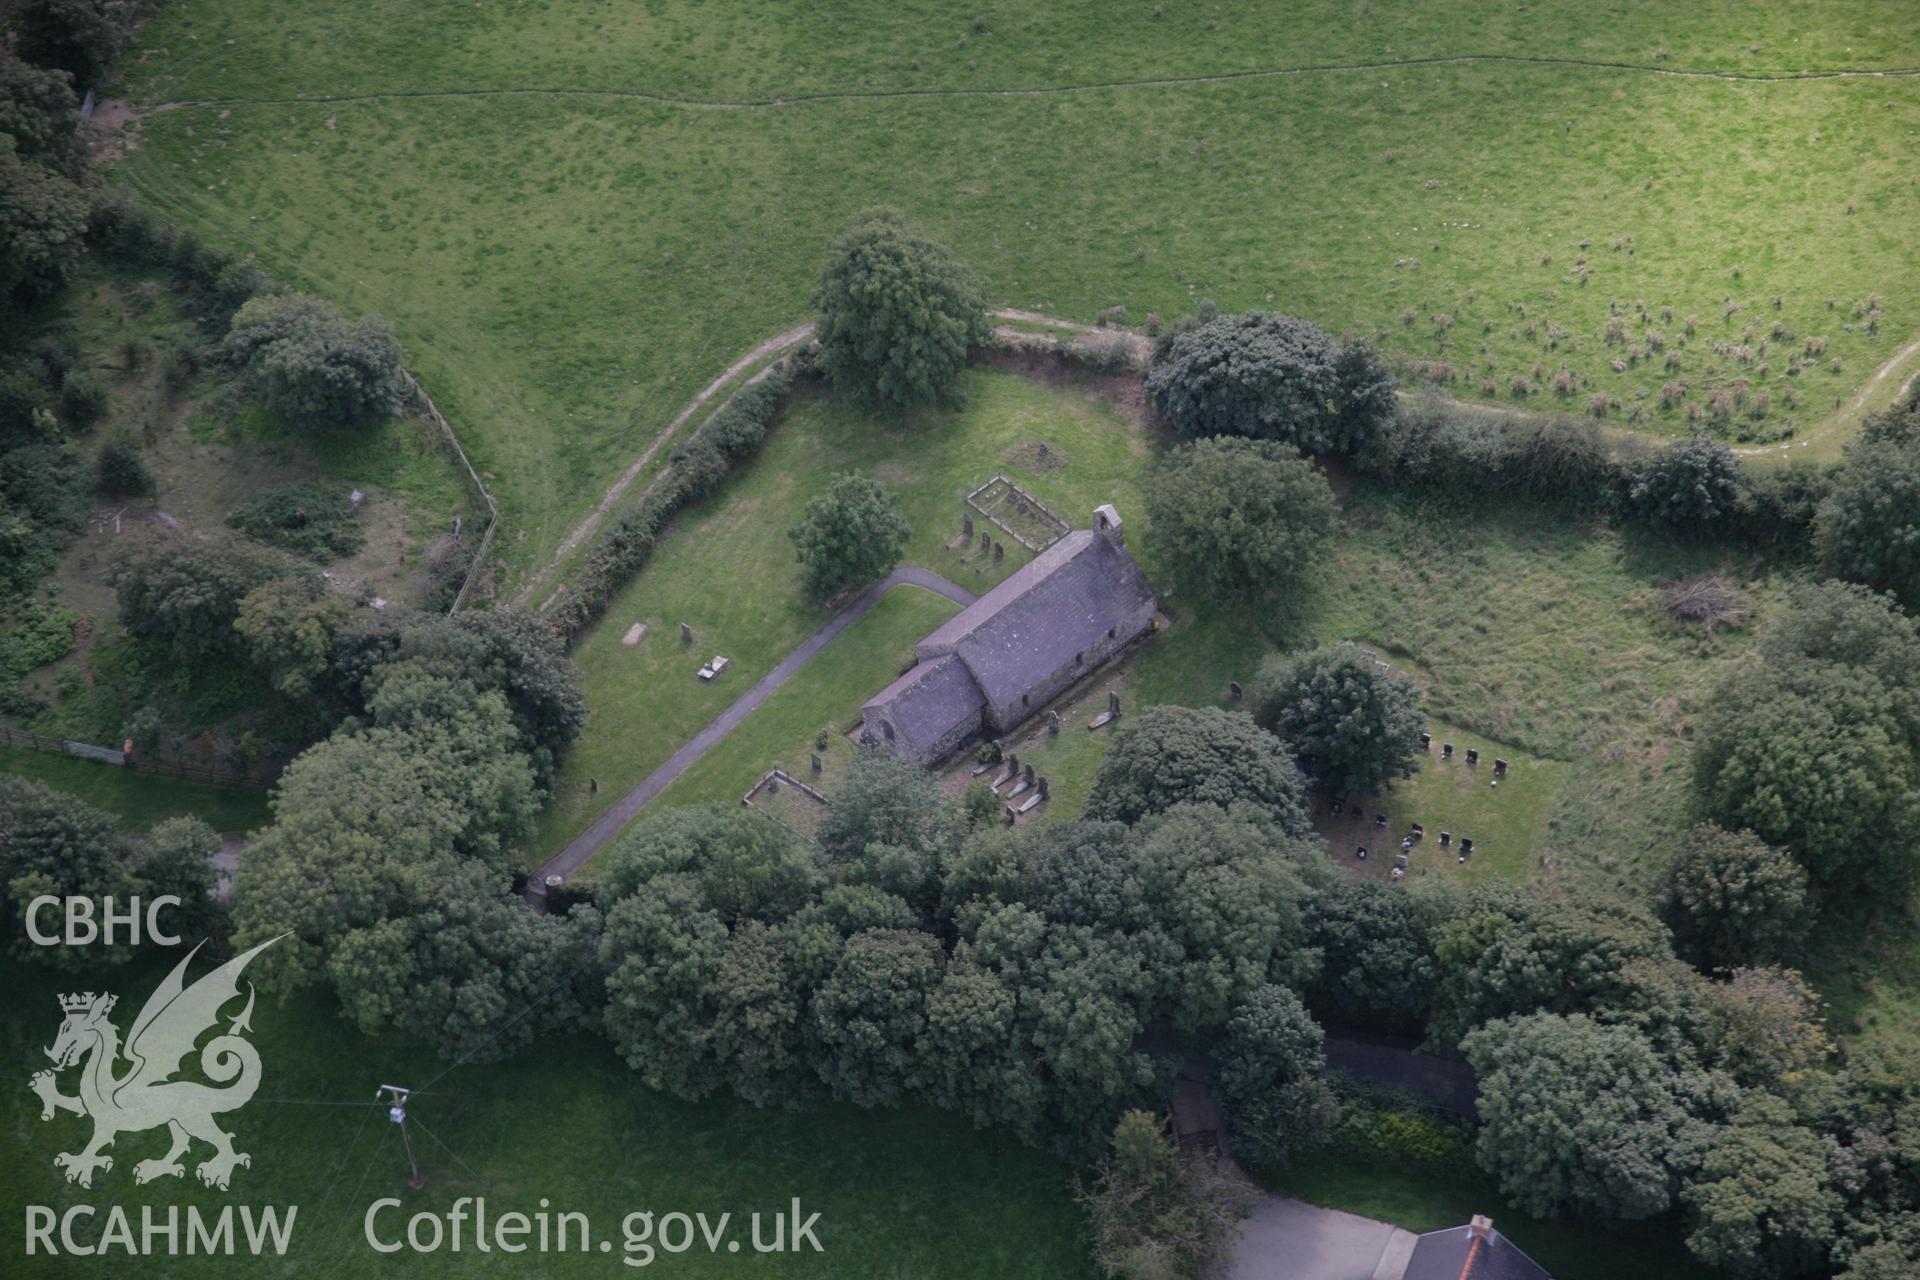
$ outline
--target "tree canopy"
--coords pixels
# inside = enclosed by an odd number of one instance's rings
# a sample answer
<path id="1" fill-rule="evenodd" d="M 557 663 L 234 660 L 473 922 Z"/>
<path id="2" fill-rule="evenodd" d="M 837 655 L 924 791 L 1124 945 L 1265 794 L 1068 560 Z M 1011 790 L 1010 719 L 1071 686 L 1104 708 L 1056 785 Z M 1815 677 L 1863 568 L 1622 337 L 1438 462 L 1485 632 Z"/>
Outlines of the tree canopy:
<path id="1" fill-rule="evenodd" d="M 990 333 L 982 291 L 972 272 L 950 256 L 947 250 L 910 230 L 896 212 L 873 209 L 859 216 L 846 234 L 832 244 L 812 301 L 819 310 L 819 366 L 834 386 L 893 409 L 952 399 L 952 382 L 965 364 L 969 346 L 983 342 Z"/>
<path id="2" fill-rule="evenodd" d="M 1322 472 L 1288 449 L 1267 442 L 1221 439 L 1197 441 L 1170 454 L 1149 476 L 1145 498 L 1149 529 L 1182 580 L 1218 597 L 1258 598 L 1300 580 L 1324 549 L 1334 529 L 1332 492 Z"/>
<path id="3" fill-rule="evenodd" d="M 1308 825 L 1304 786 L 1297 767 L 1278 742 L 1244 713 L 1164 705 L 1151 707 L 1123 720 L 1096 774 L 1085 807 L 1086 817 L 1130 823 L 1185 803 L 1205 803 L 1225 807 L 1240 801 L 1267 811 L 1288 833 L 1302 833 Z"/>
<path id="4" fill-rule="evenodd" d="M 1462 1046 L 1479 1077 L 1481 1129 L 1477 1143 L 1478 1161 L 1515 1205 L 1535 1217 L 1565 1216 L 1636 1221 L 1667 1211 L 1679 1184 L 1675 1163 L 1683 1154 L 1691 1120 L 1671 1071 L 1639 1033 L 1627 1027 L 1604 1026 L 1585 1016 L 1543 1013 L 1494 1022 L 1470 1035 Z"/>
<path id="5" fill-rule="evenodd" d="M 1677 951 L 1697 965 L 1709 970 L 1782 961 L 1799 955 L 1811 923 L 1806 872 L 1792 857 L 1748 832 L 1729 832 L 1705 823 L 1692 829 L 1668 868 L 1662 894 L 1663 915 L 1674 932 Z"/>
<path id="6" fill-rule="evenodd" d="M 807 501 L 801 520 L 787 531 L 803 569 L 803 586 L 809 595 L 823 600 L 878 580 L 895 567 L 912 532 L 900 509 L 898 497 L 874 479 L 850 472 L 836 477 L 827 491 Z"/>
<path id="7" fill-rule="evenodd" d="M 1419 709 L 1420 690 L 1413 681 L 1385 670 L 1374 658 L 1349 644 L 1268 656 L 1262 663 L 1249 693 L 1253 719 L 1289 744 L 1303 767 L 1333 789 L 1373 793 L 1393 779 L 1413 776 L 1427 719 Z"/>
<path id="8" fill-rule="evenodd" d="M 1846 465 L 1840 469 L 1816 516 L 1817 544 L 1825 569 L 1834 575 L 1894 594 L 1908 610 L 1920 609 L 1920 396 L 1918 392 L 1909 402 L 1870 419 L 1860 439 L 1849 449 Z"/>
<path id="9" fill-rule="evenodd" d="M 252 386 L 265 403 L 308 428 L 335 428 L 359 425 L 397 412 L 402 402 L 401 349 L 386 321 L 369 316 L 350 324 L 324 299 L 296 294 L 255 297 L 235 311 L 223 348 L 229 359 L 246 370 Z"/>
<path id="10" fill-rule="evenodd" d="M 1739 462 L 1727 445 L 1704 435 L 1696 435 L 1687 440 L 1677 442 L 1648 455 L 1635 468 L 1628 479 L 1627 500 L 1631 509 L 1647 520 L 1663 525 L 1698 529 L 1726 519 L 1737 511 L 1745 485 Z"/>
<path id="11" fill-rule="evenodd" d="M 1378 354 L 1363 341 L 1343 349 L 1313 323 L 1275 312 L 1252 311 L 1236 315 L 1217 315 L 1186 327 L 1174 335 L 1148 374 L 1147 389 L 1156 409 L 1187 437 L 1237 435 L 1281 442 L 1308 453 L 1353 452 L 1395 411 L 1393 382 Z"/>

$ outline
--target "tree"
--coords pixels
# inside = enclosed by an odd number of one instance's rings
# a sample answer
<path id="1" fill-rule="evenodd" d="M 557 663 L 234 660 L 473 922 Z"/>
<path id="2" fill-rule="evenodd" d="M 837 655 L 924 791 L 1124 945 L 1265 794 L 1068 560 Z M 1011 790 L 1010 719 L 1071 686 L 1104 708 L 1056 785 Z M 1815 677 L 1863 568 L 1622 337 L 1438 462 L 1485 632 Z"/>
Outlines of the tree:
<path id="1" fill-rule="evenodd" d="M 1662 1012 L 1703 1021 L 1699 1010 L 1662 1011 L 1663 996 L 1649 970 L 1673 963 L 1667 930 L 1637 907 L 1618 902 L 1536 898 L 1514 892 L 1478 895 L 1473 906 L 1445 923 L 1439 931 L 1434 953 L 1442 979 L 1431 1035 L 1441 1042 L 1459 1041 L 1476 1026 L 1512 1015 L 1544 1012 L 1589 1014 L 1608 1021 L 1639 1021 Z"/>
<path id="2" fill-rule="evenodd" d="M 1316 467 L 1280 446 L 1264 442 L 1221 439 L 1197 441 L 1170 454 L 1149 476 L 1146 501 L 1150 530 L 1183 579 L 1214 595 L 1257 599 L 1303 579 L 1332 536 L 1334 525 L 1331 488 Z"/>
<path id="3" fill-rule="evenodd" d="M 1899 696 L 1895 701 L 1912 702 L 1920 692 L 1920 623 L 1903 612 L 1894 598 L 1855 584 L 1827 580 L 1796 587 L 1766 634 L 1761 649 L 1770 666 L 1789 667 L 1804 659 L 1866 670 Z M 1920 743 L 1919 726 L 1912 735 Z"/>
<path id="4" fill-rule="evenodd" d="M 821 857 L 788 825 L 757 808 L 717 803 L 651 811 L 613 847 L 598 885 L 598 900 L 610 906 L 644 891 L 658 877 L 669 874 L 689 875 L 700 887 L 702 904 L 731 928 L 748 919 L 778 922 L 815 900 L 828 883 Z"/>
<path id="5" fill-rule="evenodd" d="M 602 996 L 594 962 L 601 921 L 592 906 L 578 906 L 562 916 L 539 916 L 529 911 L 481 868 L 470 863 L 432 885 L 413 911 L 343 935 L 326 964 L 345 1013 L 365 1035 L 396 1029 L 434 1044 L 443 1057 L 460 1061 L 498 1060 L 542 1037 L 597 1027 Z"/>
<path id="6" fill-rule="evenodd" d="M 1785 1079 L 1820 1069 L 1834 1048 L 1825 1031 L 1821 1001 L 1809 984 L 1794 970 L 1762 967 L 1733 968 L 1724 981 L 1709 983 L 1705 989 L 1712 1024 L 1713 1064 L 1744 1085 L 1772 1087 Z"/>
<path id="7" fill-rule="evenodd" d="M 1744 674 L 1718 689 L 1699 718 L 1692 764 L 1694 785 L 1704 816 L 1728 830 L 1751 830 L 1760 840 L 1791 851 L 1824 896 L 1861 894 L 1875 880 L 1907 874 L 1906 854 L 1920 829 L 1920 774 L 1910 736 L 1911 714 L 1870 669 L 1801 660 L 1786 667 Z"/>
<path id="8" fill-rule="evenodd" d="M 1811 923 L 1806 872 L 1791 856 L 1747 832 L 1729 832 L 1704 823 L 1691 831 L 1667 869 L 1662 896 L 1662 914 L 1674 932 L 1676 950 L 1697 966 L 1709 970 L 1782 961 L 1797 955 Z"/>
<path id="9" fill-rule="evenodd" d="M 72 277 L 84 254 L 88 204 L 81 188 L 58 172 L 24 160 L 16 152 L 10 138 L 0 134 L 0 300 L 10 294 L 46 296 L 64 285 Z"/>
<path id="10" fill-rule="evenodd" d="M 90 948 L 34 945 L 26 931 L 25 913 L 32 900 L 43 895 L 93 899 L 95 918 L 99 920 L 105 896 L 120 898 L 143 891 L 116 838 L 113 816 L 68 794 L 38 784 L 0 774 L 0 887 L 4 887 L 12 953 L 18 959 L 53 965 L 79 964 Z M 133 954 L 129 947 L 91 949 L 93 958 L 121 962 Z M 46 930 L 53 922 L 44 918 L 41 927 Z"/>
<path id="11" fill-rule="evenodd" d="M 27 62 L 68 72 L 76 84 L 88 88 L 102 88 L 117 66 L 128 39 L 128 16 L 124 7 L 107 0 L 21 0 L 12 13 L 18 56 Z"/>
<path id="12" fill-rule="evenodd" d="M 276 690 L 291 698 L 309 698 L 330 674 L 333 635 L 354 611 L 354 606 L 315 576 L 274 578 L 252 589 L 241 600 L 233 627 L 244 640 L 249 658 L 267 674 Z"/>
<path id="13" fill-rule="evenodd" d="M 336 642 L 336 654 L 344 643 L 360 651 L 345 664 L 359 677 L 359 696 L 363 701 L 381 666 L 412 665 L 443 676 L 468 680 L 478 688 L 495 690 L 506 700 L 521 748 L 527 754 L 542 785 L 547 784 L 565 751 L 580 734 L 587 715 L 577 671 L 556 634 L 527 609 L 502 607 L 464 611 L 452 618 L 437 614 L 417 614 L 401 619 L 397 630 L 384 636 L 379 631 Z"/>
<path id="14" fill-rule="evenodd" d="M 909 230 L 896 213 L 875 209 L 858 216 L 848 233 L 832 244 L 812 301 L 819 310 L 819 366 L 834 385 L 886 407 L 900 408 L 950 399 L 953 380 L 965 364 L 969 346 L 984 342 L 990 333 L 982 290 L 972 273 L 944 249 Z"/>
<path id="15" fill-rule="evenodd" d="M 307 428 L 350 427 L 394 414 L 402 404 L 401 350 L 387 322 L 369 316 L 350 324 L 323 299 L 298 294 L 255 297 L 235 311 L 223 349 L 229 359 L 246 369 L 253 388 L 265 403 Z"/>
<path id="16" fill-rule="evenodd" d="M 1731 1124 L 1718 1131 L 1681 1196 L 1693 1214 L 1693 1228 L 1686 1243 L 1700 1261 L 1736 1277 L 1765 1280 L 1809 1274 L 1823 1268 L 1845 1202 L 1831 1184 L 1827 1153 L 1818 1133 L 1797 1124 L 1788 1103 L 1764 1093 L 1750 1094 Z"/>
<path id="17" fill-rule="evenodd" d="M 707 1037 L 717 1014 L 715 985 L 730 940 L 725 923 L 704 902 L 702 889 L 694 876 L 670 872 L 650 882 L 647 892 L 622 898 L 610 910 L 601 947 L 601 961 L 608 966 L 606 1028 L 617 1049 L 646 1085 L 691 1099 L 707 1096 L 723 1083 Z"/>
<path id="18" fill-rule="evenodd" d="M 1243 713 L 1169 706 L 1153 706 L 1123 722 L 1096 774 L 1084 811 L 1089 818 L 1130 823 L 1185 803 L 1205 803 L 1226 807 L 1238 801 L 1266 810 L 1287 833 L 1304 834 L 1308 826 L 1303 784 L 1296 766 L 1275 741 Z"/>
<path id="19" fill-rule="evenodd" d="M 1585 1016 L 1542 1013 L 1493 1022 L 1468 1036 L 1462 1045 L 1479 1078 L 1481 1129 L 1477 1144 L 1478 1161 L 1508 1199 L 1533 1217 L 1567 1216 L 1635 1221 L 1666 1212 L 1678 1184 L 1674 1165 L 1690 1123 L 1673 1074 L 1638 1031 L 1602 1025 Z"/>
<path id="20" fill-rule="evenodd" d="M 185 816 L 166 819 L 156 824 L 144 837 L 130 842 L 134 871 L 146 887 L 146 896 L 173 895 L 181 900 L 170 922 L 172 932 L 186 939 L 206 938 L 213 933 L 222 913 L 212 897 L 217 882 L 212 860 L 223 848 L 222 838 L 211 826 L 196 817 Z"/>
<path id="21" fill-rule="evenodd" d="M 317 570 L 276 552 L 225 536 L 212 538 L 180 537 L 158 540 L 133 556 L 114 578 L 121 622 L 130 633 L 168 647 L 175 661 L 188 665 L 244 655 L 247 640 L 235 627 L 243 601 L 253 590 L 279 578 L 318 578 Z"/>
<path id="22" fill-rule="evenodd" d="M 1330 789 L 1374 793 L 1393 778 L 1410 778 L 1416 771 L 1427 717 L 1418 709 L 1420 690 L 1413 681 L 1390 673 L 1375 660 L 1350 644 L 1268 656 L 1260 666 L 1249 699 L 1255 721 L 1291 745 L 1303 767 L 1320 778 Z"/>
<path id="23" fill-rule="evenodd" d="M 1735 515 L 1744 490 L 1744 478 L 1738 461 L 1728 446 L 1698 433 L 1686 441 L 1676 442 L 1644 458 L 1633 471 L 1628 483 L 1627 498 L 1630 508 L 1649 521 L 1670 526 L 1699 529 Z"/>
<path id="24" fill-rule="evenodd" d="M 1433 941 L 1448 906 L 1437 892 L 1420 893 L 1367 880 L 1342 883 L 1315 895 L 1308 906 L 1308 944 L 1324 955 L 1321 976 L 1311 992 L 1316 1008 L 1328 1008 L 1344 1019 L 1365 1019 L 1412 1025 L 1434 1007 L 1437 977 Z"/>
<path id="25" fill-rule="evenodd" d="M 96 488 L 102 495 L 110 497 L 126 497 L 150 492 L 153 487 L 152 477 L 141 456 L 138 447 L 128 435 L 114 435 L 103 443 L 95 459 Z"/>
<path id="26" fill-rule="evenodd" d="M 1395 381 L 1388 366 L 1376 347 L 1364 338 L 1353 338 L 1342 344 L 1335 361 L 1334 372 L 1339 387 L 1335 433 L 1331 450 L 1349 458 L 1369 447 L 1390 424 L 1399 411 Z"/>
<path id="27" fill-rule="evenodd" d="M 856 934 L 847 941 L 828 979 L 813 996 L 809 1029 L 818 1073 L 835 1097 L 865 1107 L 893 1106 L 924 1083 L 917 1045 L 925 1031 L 927 1000 L 939 981 L 946 958 L 936 938 L 911 929 L 869 929 Z"/>
<path id="28" fill-rule="evenodd" d="M 1275 312 L 1253 311 L 1237 315 L 1219 315 L 1184 329 L 1172 338 L 1148 375 L 1147 390 L 1157 410 L 1189 437 L 1238 435 L 1282 442 L 1308 453 L 1351 452 L 1393 412 L 1392 383 L 1376 353 L 1364 345 L 1346 355 L 1323 330 L 1307 321 Z"/>
<path id="29" fill-rule="evenodd" d="M 803 585 L 808 594 L 823 601 L 878 580 L 896 565 L 911 534 L 896 495 L 874 480 L 851 472 L 837 477 L 826 492 L 807 501 L 801 521 L 787 531 L 804 570 Z"/>
<path id="30" fill-rule="evenodd" d="M 1293 1151 L 1323 1142 L 1331 1123 L 1336 1104 L 1322 1076 L 1325 1069 L 1324 1034 L 1295 994 L 1285 987 L 1269 985 L 1257 989 L 1233 1014 L 1215 1052 L 1214 1090 L 1233 1125 L 1233 1148 L 1261 1166 L 1284 1165 Z"/>
<path id="31" fill-rule="evenodd" d="M 955 845 L 966 829 L 953 801 L 941 789 L 931 773 L 890 752 L 876 749 L 861 751 L 854 757 L 844 789 L 822 817 L 817 836 L 821 847 L 837 860 L 853 860 L 873 845 L 940 853 Z"/>
<path id="32" fill-rule="evenodd" d="M 57 69 L 37 67 L 21 58 L 0 55 L 0 133 L 11 137 L 20 158 L 77 177 L 85 167 L 86 150 L 77 133 L 79 104 L 69 75 Z"/>
<path id="33" fill-rule="evenodd" d="M 1225 1256 L 1240 1221 L 1252 1208 L 1253 1189 L 1198 1161 L 1184 1158 L 1156 1116 L 1137 1109 L 1124 1114 L 1112 1131 L 1111 1151 L 1100 1163 L 1094 1184 L 1078 1193 L 1093 1239 L 1094 1260 L 1106 1276 L 1122 1280 L 1196 1280 Z"/>
<path id="34" fill-rule="evenodd" d="M 1886 414 L 1873 423 L 1866 434 L 1852 446 L 1816 516 L 1816 544 L 1824 567 L 1829 574 L 1894 594 L 1908 610 L 1920 610 L 1920 462 L 1920 431 L 1906 427 L 1909 420 L 1920 420 L 1920 396 L 1913 404 Z"/>
<path id="35" fill-rule="evenodd" d="M 282 774 L 274 801 L 275 820 L 251 846 L 234 881 L 235 946 L 244 947 L 287 932 L 293 934 L 255 962 L 264 981 L 297 985 L 322 979 L 334 949 L 347 934 L 414 913 L 465 860 L 479 859 L 505 884 L 505 844 L 528 834 L 539 796 L 526 757 L 517 752 L 506 709 L 498 695 L 412 679 L 397 680 L 376 707 L 374 727 L 336 734 L 301 754 Z"/>

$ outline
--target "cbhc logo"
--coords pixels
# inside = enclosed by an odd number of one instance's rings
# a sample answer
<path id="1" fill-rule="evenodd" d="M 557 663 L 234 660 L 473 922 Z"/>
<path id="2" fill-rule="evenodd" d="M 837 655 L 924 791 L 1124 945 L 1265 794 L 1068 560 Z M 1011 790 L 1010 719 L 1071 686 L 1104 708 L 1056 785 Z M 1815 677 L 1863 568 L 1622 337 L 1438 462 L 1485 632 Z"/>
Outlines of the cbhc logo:
<path id="1" fill-rule="evenodd" d="M 29 938 L 37 945 L 88 946 L 98 942 L 109 947 L 122 942 L 132 945 L 141 945 L 143 924 L 146 938 L 156 945 L 171 946 L 180 944 L 180 936 L 162 932 L 157 921 L 162 908 L 181 906 L 181 899 L 173 895 L 162 895 L 149 900 L 143 915 L 139 896 L 129 897 L 125 911 L 116 911 L 116 899 L 110 895 L 101 900 L 97 921 L 95 901 L 90 898 L 43 895 L 30 900 L 26 913 L 26 927 Z M 44 933 L 39 925 L 42 913 L 46 907 L 63 907 L 64 930 L 57 934 Z M 117 937 L 124 927 L 126 937 Z"/>

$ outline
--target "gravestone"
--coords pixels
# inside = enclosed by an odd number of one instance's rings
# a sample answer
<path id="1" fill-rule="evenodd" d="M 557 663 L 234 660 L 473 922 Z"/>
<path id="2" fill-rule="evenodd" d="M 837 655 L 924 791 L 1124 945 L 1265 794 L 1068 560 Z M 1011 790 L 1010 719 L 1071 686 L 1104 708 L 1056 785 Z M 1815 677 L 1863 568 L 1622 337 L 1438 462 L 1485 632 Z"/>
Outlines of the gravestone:
<path id="1" fill-rule="evenodd" d="M 993 558 L 996 563 L 1004 559 L 1005 551 L 1003 542 L 995 541 L 993 544 Z"/>
<path id="2" fill-rule="evenodd" d="M 1424 828 L 1422 824 L 1418 823 L 1413 823 L 1410 828 L 1412 836 L 1416 839 L 1420 839 L 1424 837 Z"/>
<path id="3" fill-rule="evenodd" d="M 823 761 L 821 757 L 816 751 L 810 754 L 810 762 L 811 772 L 818 776 L 823 770 Z"/>
<path id="4" fill-rule="evenodd" d="M 1431 734 L 1423 732 L 1420 736 L 1421 748 L 1424 751 L 1430 751 L 1431 747 Z"/>
<path id="5" fill-rule="evenodd" d="M 1061 730 L 1061 721 L 1057 710 L 1048 710 L 1048 734 L 1057 735 Z"/>
<path id="6" fill-rule="evenodd" d="M 1120 699 L 1117 691 L 1110 691 L 1108 701 L 1108 711 L 1110 715 L 1117 717 L 1120 713 Z"/>
<path id="7" fill-rule="evenodd" d="M 1451 833 L 1444 831 L 1439 833 L 1439 845 L 1444 848 L 1450 846 L 1452 842 L 1452 838 Z"/>
<path id="8" fill-rule="evenodd" d="M 680 625 L 680 634 L 683 645 L 690 645 L 694 639 L 694 633 L 689 623 L 682 622 Z"/>
<path id="9" fill-rule="evenodd" d="M 590 777 L 589 781 L 590 785 L 590 794 L 597 794 L 598 788 L 597 778 Z"/>
<path id="10" fill-rule="evenodd" d="M 1466 763 L 1471 766 L 1477 765 L 1479 754 L 1478 749 L 1474 748 L 1467 748 L 1465 755 Z"/>
<path id="11" fill-rule="evenodd" d="M 1386 814 L 1376 814 L 1375 819 L 1375 827 L 1385 829 L 1389 824 L 1389 820 Z"/>
<path id="12" fill-rule="evenodd" d="M 1453 744 L 1443 742 L 1442 747 L 1442 759 L 1451 759 L 1454 749 Z"/>
<path id="13" fill-rule="evenodd" d="M 770 774 L 766 780 L 767 791 L 769 795 L 777 795 L 780 789 L 779 779 L 775 776 Z"/>
<path id="14" fill-rule="evenodd" d="M 1036 779 L 1036 774 L 1035 767 L 1029 762 L 1024 768 L 1022 773 L 1023 781 L 1029 786 L 1034 786 Z"/>
<path id="15" fill-rule="evenodd" d="M 970 513 L 963 513 L 963 520 L 962 529 L 963 537 L 970 541 L 975 531 L 972 517 Z"/>
<path id="16" fill-rule="evenodd" d="M 1365 861 L 1368 852 L 1365 846 L 1358 846 L 1356 850 L 1356 859 Z"/>
<path id="17" fill-rule="evenodd" d="M 1343 803 L 1337 799 L 1333 799 L 1329 805 L 1329 810 L 1331 815 L 1337 817 L 1343 813 L 1344 809 Z"/>
<path id="18" fill-rule="evenodd" d="M 1228 696 L 1230 702 L 1237 704 L 1243 701 L 1244 693 L 1242 685 L 1237 681 L 1229 681 Z"/>
<path id="19" fill-rule="evenodd" d="M 1116 720 L 1120 715 L 1120 700 L 1117 691 L 1109 690 L 1107 710 L 1094 718 L 1090 723 L 1090 729 L 1098 729 Z"/>
<path id="20" fill-rule="evenodd" d="M 1502 758 L 1496 757 L 1493 762 L 1494 766 L 1494 771 L 1496 776 L 1503 776 L 1507 773 L 1508 767 L 1508 761 Z"/>
<path id="21" fill-rule="evenodd" d="M 993 545 L 991 537 L 988 532 L 983 530 L 980 535 L 980 552 L 984 554 L 990 551 Z"/>
<path id="22" fill-rule="evenodd" d="M 1044 800 L 1049 798 L 1050 790 L 1048 781 L 1044 776 L 1037 779 L 1036 785 L 1039 799 Z"/>
<path id="23" fill-rule="evenodd" d="M 1463 836 L 1460 841 L 1460 852 L 1463 858 L 1472 852 L 1474 843 L 1472 838 Z"/>

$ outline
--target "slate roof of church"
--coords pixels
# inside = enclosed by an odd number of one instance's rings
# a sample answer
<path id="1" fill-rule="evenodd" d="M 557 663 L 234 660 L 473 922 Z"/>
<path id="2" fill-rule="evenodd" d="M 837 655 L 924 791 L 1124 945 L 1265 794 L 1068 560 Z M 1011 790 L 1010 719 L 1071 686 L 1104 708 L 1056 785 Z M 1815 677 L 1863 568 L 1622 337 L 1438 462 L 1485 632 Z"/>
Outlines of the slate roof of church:
<path id="1" fill-rule="evenodd" d="M 1553 1280 L 1552 1276 L 1495 1229 L 1475 1249 L 1471 1231 L 1467 1225 L 1423 1234 L 1416 1244 L 1401 1280 Z"/>
<path id="2" fill-rule="evenodd" d="M 1065 536 L 920 642 L 922 654 L 950 650 L 962 659 L 992 706 L 1007 706 L 1073 661 L 1074 655 L 1095 648 L 1106 632 L 1157 598 L 1141 570 L 1122 546 L 1094 530 L 1077 530 Z"/>
<path id="3" fill-rule="evenodd" d="M 987 702 L 980 688 L 959 658 L 950 655 L 917 664 L 865 704 L 868 709 L 891 703 L 892 720 L 911 748 L 923 753 L 964 721 L 978 721 Z"/>

